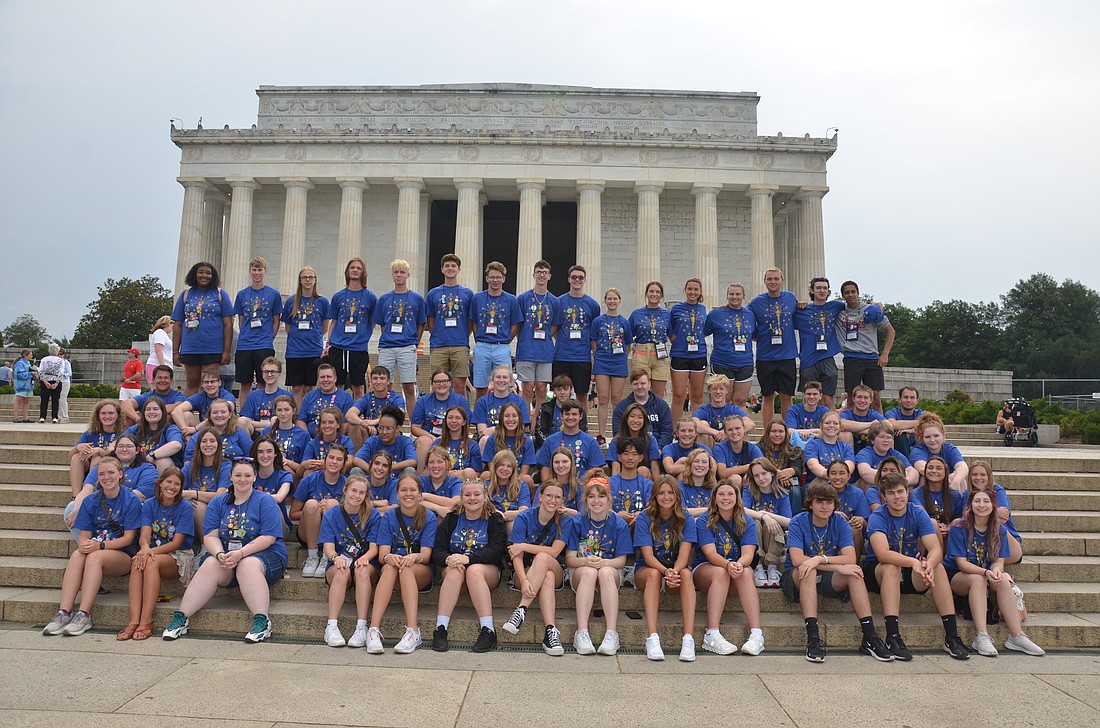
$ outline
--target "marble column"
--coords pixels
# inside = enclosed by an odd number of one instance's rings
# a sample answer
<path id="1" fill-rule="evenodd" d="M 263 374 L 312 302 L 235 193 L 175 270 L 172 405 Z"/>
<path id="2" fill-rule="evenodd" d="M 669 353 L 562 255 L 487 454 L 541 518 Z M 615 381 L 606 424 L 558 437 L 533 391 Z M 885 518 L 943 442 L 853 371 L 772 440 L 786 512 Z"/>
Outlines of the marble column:
<path id="1" fill-rule="evenodd" d="M 695 183 L 691 190 L 696 200 L 695 227 L 695 276 L 701 280 L 705 298 L 717 305 L 725 300 L 725 284 L 730 281 L 721 281 L 719 273 L 717 206 L 717 196 L 721 189 L 721 185 L 712 183 Z"/>
<path id="2" fill-rule="evenodd" d="M 604 180 L 577 180 L 578 198 L 576 262 L 587 269 L 587 287 L 590 294 L 602 303 L 603 286 L 601 276 L 602 193 L 605 187 Z M 565 275 L 562 270 L 558 275 Z M 625 309 L 626 300 L 622 304 Z"/>
<path id="3" fill-rule="evenodd" d="M 773 221 L 774 257 L 776 267 L 780 268 L 788 278 L 788 289 L 794 291 L 801 301 L 802 296 L 801 289 L 803 282 L 797 279 L 790 278 L 792 272 L 789 267 L 790 263 L 787 253 L 787 213 L 785 207 L 776 212 Z"/>
<path id="4" fill-rule="evenodd" d="M 517 285 L 517 290 L 525 290 L 526 286 L 519 283 L 530 279 L 535 263 L 542 258 L 542 219 L 543 193 L 545 189 L 545 179 L 522 178 L 517 180 L 520 198 L 518 245 L 516 270 L 510 274 Z"/>
<path id="5" fill-rule="evenodd" d="M 248 284 L 248 262 L 251 256 L 253 204 L 254 191 L 262 186 L 251 177 L 226 178 L 232 189 L 231 197 L 232 201 L 230 220 L 223 253 L 223 268 L 221 272 L 222 286 L 233 296 Z"/>
<path id="6" fill-rule="evenodd" d="M 426 297 L 428 276 L 430 272 L 430 267 L 439 270 L 439 260 L 429 261 L 431 202 L 431 196 L 429 192 L 423 190 L 420 194 L 418 230 L 418 250 L 417 257 L 420 261 L 419 265 L 416 261 L 410 261 L 414 272 L 410 278 L 423 282 L 424 288 L 418 290 Z"/>
<path id="7" fill-rule="evenodd" d="M 480 290 L 482 277 L 481 272 L 481 246 L 479 233 L 481 213 L 480 195 L 482 187 L 482 178 L 455 178 L 453 182 L 458 190 L 458 197 L 455 244 L 455 253 L 463 263 L 459 279 L 461 284 L 475 291 Z"/>
<path id="8" fill-rule="evenodd" d="M 750 271 L 746 284 L 749 289 L 747 293 L 749 298 L 764 291 L 763 279 L 765 271 L 774 265 L 774 237 L 772 207 L 772 197 L 778 189 L 778 185 L 770 184 L 750 184 L 746 193 L 751 199 L 750 256 Z"/>
<path id="9" fill-rule="evenodd" d="M 825 255 L 822 206 L 822 198 L 827 193 L 829 188 L 824 186 L 803 186 L 796 196 L 802 205 L 801 236 L 801 253 L 800 258 L 806 278 L 825 275 Z"/>
<path id="10" fill-rule="evenodd" d="M 801 235 L 801 222 L 802 204 L 796 200 L 791 200 L 784 207 L 787 220 L 787 240 L 786 250 L 787 268 L 784 268 L 787 289 L 793 291 L 808 290 L 808 282 L 813 276 L 807 273 L 802 264 L 801 255 L 802 248 Z"/>
<path id="11" fill-rule="evenodd" d="M 307 199 L 308 192 L 314 186 L 308 177 L 281 177 L 280 181 L 286 189 L 280 271 L 280 292 L 290 296 L 296 291 L 299 271 L 305 264 L 305 242 Z M 342 271 L 343 263 L 338 263 Z"/>
<path id="12" fill-rule="evenodd" d="M 394 258 L 408 261 L 413 271 L 409 278 L 408 285 L 410 289 L 420 291 L 421 287 L 416 272 L 419 268 L 418 259 L 420 219 L 420 194 L 426 188 L 421 177 L 395 177 L 394 180 L 399 190 L 395 254 Z M 384 285 L 389 286 L 388 282 Z"/>
<path id="13" fill-rule="evenodd" d="M 650 280 L 661 280 L 661 252 L 659 206 L 660 194 L 664 187 L 663 183 L 640 182 L 635 184 L 635 191 L 638 197 L 637 251 L 637 264 L 634 302 L 624 301 L 624 308 L 630 310 L 635 306 L 644 304 L 644 294 L 646 285 Z"/>
<path id="14" fill-rule="evenodd" d="M 184 187 L 184 192 L 175 284 L 175 294 L 177 295 L 183 290 L 185 277 L 191 266 L 200 261 L 203 248 L 204 201 L 206 192 L 211 187 L 204 177 L 178 177 L 177 181 Z"/>
<path id="15" fill-rule="evenodd" d="M 370 188 L 364 177 L 337 177 L 336 181 L 341 189 L 341 202 L 339 222 L 337 266 L 341 271 L 351 258 L 362 257 L 362 224 L 363 192 Z"/>
<path id="16" fill-rule="evenodd" d="M 196 259 L 211 262 L 221 270 L 221 261 L 225 227 L 226 211 L 229 200 L 228 196 L 215 189 L 207 192 L 205 199 L 203 226 L 202 243 L 199 254 Z"/>

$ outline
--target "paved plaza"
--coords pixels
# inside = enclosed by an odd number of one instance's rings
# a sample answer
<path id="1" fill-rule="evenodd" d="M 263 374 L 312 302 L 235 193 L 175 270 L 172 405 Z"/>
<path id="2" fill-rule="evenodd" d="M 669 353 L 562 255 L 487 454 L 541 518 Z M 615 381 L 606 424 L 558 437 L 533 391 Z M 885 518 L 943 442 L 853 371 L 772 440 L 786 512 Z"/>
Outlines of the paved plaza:
<path id="1" fill-rule="evenodd" d="M 940 653 L 919 654 L 912 663 L 880 664 L 867 657 L 834 650 L 824 665 L 808 664 L 800 654 L 718 657 L 701 653 L 696 663 L 648 662 L 641 654 L 622 654 L 614 658 L 567 656 L 552 659 L 539 652 L 499 651 L 478 656 L 459 649 L 442 656 L 425 649 L 408 656 L 369 656 L 365 651 L 288 641 L 249 646 L 240 641 L 186 637 L 177 641 L 116 642 L 112 633 L 93 632 L 78 638 L 46 638 L 27 625 L 0 623 L 0 664 L 4 665 L 5 688 L 0 695 L 0 726 L 258 726 L 346 725 L 363 726 L 477 726 L 582 724 L 588 728 L 601 726 L 686 725 L 705 720 L 713 725 L 824 726 L 878 725 L 887 726 L 1100 726 L 1100 651 L 1066 651 L 1035 658 L 1012 654 L 957 662 Z"/>

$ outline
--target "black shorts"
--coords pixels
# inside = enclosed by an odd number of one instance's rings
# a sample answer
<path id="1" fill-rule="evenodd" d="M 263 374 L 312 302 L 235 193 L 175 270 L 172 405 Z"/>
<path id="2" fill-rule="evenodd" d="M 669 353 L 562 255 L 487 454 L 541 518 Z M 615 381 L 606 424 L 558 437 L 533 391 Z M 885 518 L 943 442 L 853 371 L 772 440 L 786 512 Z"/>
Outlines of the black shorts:
<path id="1" fill-rule="evenodd" d="M 757 361 L 757 375 L 762 395 L 766 396 L 778 393 L 794 396 L 796 383 L 796 368 L 794 359 L 773 361 Z"/>
<path id="2" fill-rule="evenodd" d="M 326 362 L 335 368 L 337 376 L 337 383 L 340 388 L 346 385 L 357 386 L 366 386 L 366 372 L 369 366 L 369 353 L 365 351 L 344 350 L 334 346 L 330 346 Z"/>
<path id="3" fill-rule="evenodd" d="M 901 571 L 900 594 L 924 594 L 931 588 L 926 586 L 924 589 L 918 589 L 913 586 L 913 571 L 912 567 L 903 567 Z M 875 593 L 880 593 L 880 586 L 875 572 L 878 565 L 877 563 L 868 567 L 864 567 L 864 581 L 868 591 Z"/>
<path id="4" fill-rule="evenodd" d="M 754 367 L 751 365 L 737 368 L 733 368 L 712 364 L 711 369 L 712 373 L 716 375 L 724 375 L 733 383 L 749 382 L 753 379 Z"/>
<path id="5" fill-rule="evenodd" d="M 692 357 L 692 358 L 672 356 L 670 359 L 670 364 L 671 370 L 681 372 L 705 372 L 707 368 L 707 359 L 704 357 Z"/>
<path id="6" fill-rule="evenodd" d="M 214 354 L 180 354 L 180 362 L 185 366 L 198 366 L 204 368 L 210 366 L 221 366 L 222 353 Z"/>
<path id="7" fill-rule="evenodd" d="M 861 383 L 880 393 L 885 388 L 883 368 L 879 366 L 877 359 L 863 359 L 846 356 L 843 360 L 845 390 L 850 392 Z"/>
<path id="8" fill-rule="evenodd" d="M 831 397 L 835 396 L 838 380 L 838 370 L 834 359 L 828 358 L 800 370 L 800 390 L 804 390 L 806 383 L 817 380 L 821 385 L 822 394 Z"/>
<path id="9" fill-rule="evenodd" d="M 568 376 L 572 382 L 578 397 L 583 397 L 587 396 L 590 386 L 592 375 L 593 366 L 591 362 L 571 362 L 554 360 L 552 364 L 552 378 L 562 375 Z"/>
<path id="10" fill-rule="evenodd" d="M 242 350 L 238 349 L 235 358 L 235 381 L 239 384 L 251 384 L 256 382 L 263 383 L 261 368 L 264 360 L 275 355 L 274 349 L 248 350 Z"/>
<path id="11" fill-rule="evenodd" d="M 317 369 L 323 361 L 320 357 L 308 357 L 304 358 L 287 358 L 286 363 L 285 386 L 302 386 L 315 387 L 317 378 Z"/>
<path id="12" fill-rule="evenodd" d="M 832 577 L 835 572 L 827 571 L 818 571 L 817 592 L 819 597 L 826 597 L 848 602 L 850 597 L 847 591 L 837 592 L 832 585 Z M 793 567 L 785 570 L 781 578 L 780 584 L 783 592 L 788 601 L 792 603 L 798 603 L 800 599 L 797 576 L 797 568 Z"/>

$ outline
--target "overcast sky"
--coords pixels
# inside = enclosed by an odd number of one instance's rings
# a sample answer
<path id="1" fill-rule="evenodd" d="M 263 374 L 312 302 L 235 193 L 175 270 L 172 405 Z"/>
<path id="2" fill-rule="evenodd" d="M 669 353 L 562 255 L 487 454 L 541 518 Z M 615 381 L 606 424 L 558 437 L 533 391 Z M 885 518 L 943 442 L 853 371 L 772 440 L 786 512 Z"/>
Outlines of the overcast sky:
<path id="1" fill-rule="evenodd" d="M 0 297 L 0 328 L 29 311 L 55 336 L 69 335 L 106 278 L 155 274 L 172 287 L 183 193 L 176 180 L 180 154 L 169 138 L 169 118 L 178 117 L 188 127 L 248 127 L 256 121 L 258 85 L 348 85 L 512 82 L 618 87 L 758 92 L 760 134 L 825 136 L 828 127 L 840 127 L 839 149 L 830 162 L 824 213 L 828 272 L 835 282 L 851 276 L 878 299 L 918 307 L 937 299 L 992 300 L 1038 270 L 1100 289 L 1100 237 L 1092 186 L 1100 168 L 1100 41 L 1100 3 L 1090 2 L 761 3 L 558 0 L 551 2 L 235 2 L 0 1 L 0 205 L 4 274 Z"/>

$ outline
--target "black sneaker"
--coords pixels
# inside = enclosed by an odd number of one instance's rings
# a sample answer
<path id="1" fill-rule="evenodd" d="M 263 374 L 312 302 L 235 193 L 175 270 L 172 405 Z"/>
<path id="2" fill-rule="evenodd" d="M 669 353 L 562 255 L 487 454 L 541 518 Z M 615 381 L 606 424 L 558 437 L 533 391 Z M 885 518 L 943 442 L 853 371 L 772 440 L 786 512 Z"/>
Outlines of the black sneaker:
<path id="1" fill-rule="evenodd" d="M 886 646 L 876 633 L 873 637 L 863 639 L 859 649 L 860 653 L 869 655 L 880 661 L 885 662 L 893 661 L 896 657 Z"/>
<path id="2" fill-rule="evenodd" d="M 448 629 L 440 624 L 434 631 L 431 647 L 433 651 L 440 652 L 445 652 L 449 650 L 448 634 Z"/>
<path id="3" fill-rule="evenodd" d="M 908 649 L 900 635 L 891 635 L 887 637 L 886 644 L 887 648 L 894 658 L 901 661 L 912 661 L 913 655 Z"/>
<path id="4" fill-rule="evenodd" d="M 809 637 L 807 641 L 806 657 L 807 661 L 818 663 L 824 663 L 826 656 L 826 649 L 820 638 L 816 637 Z"/>
<path id="5" fill-rule="evenodd" d="M 496 648 L 497 644 L 497 636 L 494 630 L 488 628 L 483 626 L 480 630 L 478 637 L 471 649 L 476 653 L 482 653 L 490 651 Z"/>
<path id="6" fill-rule="evenodd" d="M 954 659 L 959 660 L 968 660 L 970 657 L 970 652 L 958 635 L 945 637 L 942 649 Z"/>
<path id="7" fill-rule="evenodd" d="M 564 649 L 560 640 L 560 634 L 557 628 L 553 626 L 547 626 L 545 630 L 545 634 L 543 642 L 543 648 L 546 654 L 553 656 L 560 656 L 564 654 Z"/>

